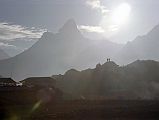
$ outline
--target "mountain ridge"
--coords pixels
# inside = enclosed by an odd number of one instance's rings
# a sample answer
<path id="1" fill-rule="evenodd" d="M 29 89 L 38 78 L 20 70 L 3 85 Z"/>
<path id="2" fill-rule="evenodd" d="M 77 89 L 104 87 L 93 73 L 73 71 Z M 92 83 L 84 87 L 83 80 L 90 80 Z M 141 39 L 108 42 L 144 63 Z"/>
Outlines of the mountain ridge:
<path id="1" fill-rule="evenodd" d="M 95 41 L 88 39 L 84 37 L 83 36 L 78 29 L 76 24 L 75 24 L 74 20 L 68 20 L 64 25 L 59 31 L 58 33 L 45 32 L 42 36 L 32 47 L 20 54 L 16 56 L 6 60 L 2 61 L 0 61 L 0 68 L 4 68 L 0 70 L 0 74 L 9 78 L 11 74 L 15 80 L 20 80 L 26 78 L 26 77 L 43 76 L 49 76 L 49 75 L 62 73 L 71 68 L 83 69 L 85 68 L 92 67 L 95 63 L 103 61 L 108 57 L 106 56 L 111 56 L 111 54 L 115 54 L 121 47 L 121 45 L 106 41 Z"/>
<path id="2" fill-rule="evenodd" d="M 66 22 L 61 28 L 58 33 L 45 32 L 42 36 L 31 48 L 16 56 L 5 60 L 0 60 L 0 69 L 0 75 L 7 77 L 12 77 L 16 80 L 20 80 L 28 77 L 41 76 L 49 76 L 53 74 L 58 74 L 63 73 L 71 68 L 79 69 L 80 70 L 88 68 L 92 68 L 95 64 L 99 63 L 104 63 L 108 57 L 114 60 L 118 64 L 122 65 L 130 63 L 138 59 L 148 60 L 149 59 L 155 60 L 159 60 L 159 55 L 158 57 L 157 51 L 159 51 L 158 44 L 159 46 L 159 40 L 158 42 L 159 35 L 155 33 L 159 32 L 157 27 L 152 30 L 146 35 L 137 37 L 134 41 L 127 43 L 125 46 L 114 43 L 108 40 L 91 40 L 84 37 L 78 29 L 75 21 L 71 19 Z M 156 35 L 152 35 L 153 32 Z"/>
<path id="3" fill-rule="evenodd" d="M 113 61 L 107 62 L 101 65 L 102 64 L 97 64 L 95 68 L 91 69 L 82 70 L 82 71 L 73 70 L 65 71 L 67 72 L 63 75 L 53 75 L 52 77 L 56 79 L 57 83 L 57 87 L 58 87 L 70 96 L 70 99 L 81 99 L 81 96 L 86 99 L 98 99 L 102 97 L 104 99 L 148 99 L 150 100 L 159 99 L 158 94 L 159 94 L 158 89 L 159 83 L 158 78 L 159 80 L 159 76 L 157 71 L 159 71 L 159 62 L 151 60 L 137 60 L 132 63 L 125 66 L 119 66 L 115 63 Z"/>
<path id="4" fill-rule="evenodd" d="M 10 57 L 4 50 L 0 49 L 0 60 L 4 60 L 10 58 Z"/>
<path id="5" fill-rule="evenodd" d="M 153 60 L 159 60 L 159 54 L 158 56 L 159 47 L 158 49 L 159 43 L 159 33 L 158 35 L 159 31 L 159 25 L 156 26 L 150 31 L 146 34 L 145 35 L 136 37 L 133 41 L 129 42 L 125 45 L 124 46 L 119 52 L 115 59 L 119 61 L 117 62 L 120 64 L 127 64 L 132 62 L 138 59 Z"/>

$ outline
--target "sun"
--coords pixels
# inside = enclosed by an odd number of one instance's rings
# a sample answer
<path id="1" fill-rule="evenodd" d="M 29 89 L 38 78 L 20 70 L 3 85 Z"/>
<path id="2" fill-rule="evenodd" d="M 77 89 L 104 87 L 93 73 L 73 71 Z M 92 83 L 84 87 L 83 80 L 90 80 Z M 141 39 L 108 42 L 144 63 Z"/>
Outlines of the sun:
<path id="1" fill-rule="evenodd" d="M 113 10 L 111 18 L 112 22 L 116 25 L 121 25 L 126 23 L 129 17 L 131 10 L 131 6 L 127 3 L 121 3 L 118 7 Z"/>
<path id="2" fill-rule="evenodd" d="M 101 25 L 103 29 L 107 32 L 107 36 L 111 36 L 119 32 L 119 29 L 121 29 L 128 25 L 127 23 L 129 22 L 131 15 L 130 17 L 132 10 L 131 5 L 128 3 L 125 2 L 121 3 L 117 6 L 113 8 L 115 9 L 110 9 L 109 13 L 108 14 L 103 16 L 101 21 L 100 23 L 100 27 Z"/>

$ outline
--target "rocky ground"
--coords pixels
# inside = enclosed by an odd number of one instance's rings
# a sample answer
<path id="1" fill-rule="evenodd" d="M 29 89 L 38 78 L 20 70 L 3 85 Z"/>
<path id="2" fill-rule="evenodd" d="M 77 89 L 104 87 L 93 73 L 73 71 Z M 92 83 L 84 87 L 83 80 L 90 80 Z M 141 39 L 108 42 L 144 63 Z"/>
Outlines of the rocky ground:
<path id="1" fill-rule="evenodd" d="M 83 101 L 78 100 L 80 101 L 61 101 L 61 102 L 45 104 L 45 105 L 38 102 L 32 105 L 12 105 L 8 106 L 6 105 L 0 108 L 1 119 L 8 120 L 158 120 L 159 118 L 159 101 L 87 101 L 81 100 Z"/>

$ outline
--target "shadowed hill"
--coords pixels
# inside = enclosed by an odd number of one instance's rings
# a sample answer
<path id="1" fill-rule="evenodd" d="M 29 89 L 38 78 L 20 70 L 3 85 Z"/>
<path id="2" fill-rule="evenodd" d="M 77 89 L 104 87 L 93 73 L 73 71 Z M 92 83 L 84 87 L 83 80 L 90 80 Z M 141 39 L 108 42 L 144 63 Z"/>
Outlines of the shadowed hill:
<path id="1" fill-rule="evenodd" d="M 103 65 L 97 64 L 96 68 L 79 71 L 72 69 L 68 71 L 63 75 L 57 75 L 53 76 L 57 81 L 57 86 L 63 90 L 65 92 L 73 96 L 71 97 L 74 98 L 78 98 L 97 99 L 101 99 L 99 98 L 106 99 L 158 99 L 159 81 L 159 73 L 158 75 L 159 67 L 159 62 L 149 60 L 147 61 L 142 61 L 138 60 L 126 66 L 121 67 L 117 65 L 113 62 L 112 61 L 104 63 Z"/>

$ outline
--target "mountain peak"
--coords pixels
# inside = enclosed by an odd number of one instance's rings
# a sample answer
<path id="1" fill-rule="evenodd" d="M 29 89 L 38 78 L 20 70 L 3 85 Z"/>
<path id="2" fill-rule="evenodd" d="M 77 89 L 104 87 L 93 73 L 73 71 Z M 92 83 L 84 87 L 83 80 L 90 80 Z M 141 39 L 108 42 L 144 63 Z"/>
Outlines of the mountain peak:
<path id="1" fill-rule="evenodd" d="M 63 26 L 59 31 L 61 33 L 71 33 L 71 34 L 75 33 L 79 33 L 79 31 L 77 27 L 76 22 L 75 23 L 74 19 L 69 19 Z"/>
<path id="2" fill-rule="evenodd" d="M 109 62 L 107 62 L 102 65 L 103 68 L 114 68 L 115 66 L 115 68 L 119 66 L 114 62 L 112 61 Z"/>
<path id="3" fill-rule="evenodd" d="M 75 69 L 71 69 L 67 71 L 66 70 L 65 75 L 69 75 L 78 73 L 80 72 Z"/>
<path id="4" fill-rule="evenodd" d="M 76 23 L 74 19 L 71 19 L 67 20 L 67 21 L 64 25 L 63 27 L 70 26 L 77 27 Z"/>

